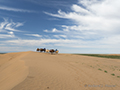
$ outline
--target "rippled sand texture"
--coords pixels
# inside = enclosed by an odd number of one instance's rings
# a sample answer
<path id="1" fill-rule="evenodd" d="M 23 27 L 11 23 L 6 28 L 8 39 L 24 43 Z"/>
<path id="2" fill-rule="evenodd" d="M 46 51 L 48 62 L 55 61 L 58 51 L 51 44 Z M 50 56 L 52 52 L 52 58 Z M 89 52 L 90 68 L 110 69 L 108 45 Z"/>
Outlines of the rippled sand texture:
<path id="1" fill-rule="evenodd" d="M 0 56 L 0 90 L 120 90 L 120 60 L 118 59 L 110 59 L 94 57 L 78 55 L 65 54 L 61 54 L 53 55 L 47 53 L 31 52 L 23 52 L 19 53 L 12 53 L 1 55 Z"/>

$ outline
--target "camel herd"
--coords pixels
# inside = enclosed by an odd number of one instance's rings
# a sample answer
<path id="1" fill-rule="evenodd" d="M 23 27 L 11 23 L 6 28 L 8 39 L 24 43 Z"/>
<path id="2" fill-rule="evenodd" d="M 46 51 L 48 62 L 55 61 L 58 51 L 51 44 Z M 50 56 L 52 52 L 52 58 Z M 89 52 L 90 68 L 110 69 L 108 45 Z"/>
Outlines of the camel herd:
<path id="1" fill-rule="evenodd" d="M 53 49 L 49 50 L 45 48 L 39 48 L 41 49 L 37 48 L 36 51 L 44 52 L 49 53 L 49 51 L 52 55 L 54 53 L 58 54 L 59 51 L 57 49 L 55 50 Z"/>

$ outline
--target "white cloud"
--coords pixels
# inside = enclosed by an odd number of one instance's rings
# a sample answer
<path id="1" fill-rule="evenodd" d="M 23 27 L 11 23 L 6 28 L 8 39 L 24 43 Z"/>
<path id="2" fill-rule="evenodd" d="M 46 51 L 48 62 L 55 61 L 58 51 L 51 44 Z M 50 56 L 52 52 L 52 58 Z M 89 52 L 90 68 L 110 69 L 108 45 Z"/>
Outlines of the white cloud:
<path id="1" fill-rule="evenodd" d="M 120 11 L 120 4 L 119 6 L 120 0 L 114 0 L 116 1 L 110 0 L 79 0 L 78 4 L 73 4 L 71 7 L 72 12 L 63 12 L 62 10 L 58 10 L 58 13 L 56 14 L 45 12 L 45 13 L 54 17 L 56 17 L 71 20 L 72 24 L 73 23 L 75 24 L 70 26 L 66 25 L 62 25 L 61 27 L 63 28 L 63 32 L 70 31 L 66 33 L 64 33 L 67 37 L 72 38 L 77 38 L 78 42 L 79 41 L 83 40 L 88 43 L 87 44 L 88 47 L 94 44 L 91 43 L 98 43 L 102 46 L 105 45 L 105 46 L 109 46 L 116 45 L 111 42 L 113 42 L 117 44 L 116 46 L 119 46 L 120 32 L 120 14 L 119 9 Z M 98 44 L 97 45 L 95 44 L 94 47 L 97 47 Z M 96 40 L 98 41 L 95 41 Z"/>
<path id="2" fill-rule="evenodd" d="M 1 44 L 9 45 L 22 46 L 22 47 L 25 46 L 31 46 L 29 47 L 33 46 L 37 46 L 45 44 L 46 46 L 50 46 L 48 45 L 50 44 L 55 47 L 56 46 L 70 47 L 74 48 L 72 47 L 77 48 L 119 48 L 120 42 L 120 40 L 118 43 L 118 41 L 120 38 L 119 36 L 117 36 L 113 38 L 112 37 L 110 38 L 107 37 L 100 40 L 94 40 L 94 42 L 92 41 L 88 41 L 73 39 L 37 39 L 39 40 L 32 39 L 34 40 L 24 39 L 12 40 L 0 41 Z M 114 42 L 111 42 L 111 40 L 113 41 L 114 39 Z"/>
<path id="3" fill-rule="evenodd" d="M 51 43 L 55 44 L 56 43 L 70 43 L 77 42 L 75 40 L 65 39 L 42 39 L 36 40 L 32 39 L 34 40 L 23 39 L 20 39 L 16 40 L 10 40 L 4 41 L 2 42 L 1 40 L 1 43 L 9 45 L 14 45 L 27 46 L 36 46 L 44 44 L 48 45 L 47 44 Z"/>
<path id="4" fill-rule="evenodd" d="M 34 11 L 28 10 L 15 8 L 4 6 L 0 6 L 0 9 L 3 10 L 9 11 L 20 12 L 26 12 L 31 13 L 36 11 Z"/>
<path id="5" fill-rule="evenodd" d="M 46 12 L 43 13 L 56 17 L 63 18 L 67 18 L 62 16 L 65 16 L 66 13 L 65 12 L 61 12 L 61 10 L 58 10 L 58 14 L 54 14 Z"/>
<path id="6" fill-rule="evenodd" d="M 103 0 L 78 0 L 79 2 L 77 3 L 84 5 L 85 6 L 89 6 L 99 3 L 103 2 Z M 105 1 L 106 0 L 104 0 L 104 1 Z"/>
<path id="7" fill-rule="evenodd" d="M 45 32 L 55 33 L 58 32 L 63 32 L 59 30 L 58 30 L 55 28 L 54 27 L 51 31 L 49 30 L 42 30 Z"/>
<path id="8" fill-rule="evenodd" d="M 5 32 L 6 30 L 13 31 L 21 31 L 16 29 L 17 28 L 24 25 L 24 23 L 16 22 L 16 23 L 11 20 L 10 20 L 6 18 L 4 18 L 4 21 L 0 23 L 0 28 L 2 33 L 2 31 Z"/>
<path id="9" fill-rule="evenodd" d="M 25 34 L 25 35 L 37 37 L 42 37 L 42 35 L 36 34 Z"/>
<path id="10" fill-rule="evenodd" d="M 60 49 L 60 47 L 64 48 L 65 51 L 66 49 L 68 53 L 71 49 L 77 49 L 78 51 L 79 52 L 84 53 L 82 52 L 88 53 L 86 52 L 90 53 L 94 52 L 94 51 L 98 53 L 100 52 L 105 53 L 113 53 L 109 51 L 114 51 L 114 53 L 119 52 L 120 52 L 118 49 L 120 44 L 120 42 L 117 41 L 120 39 L 117 35 L 115 38 L 114 36 L 114 39 L 112 37 L 110 38 L 107 37 L 100 40 L 94 40 L 94 42 L 92 41 L 81 40 L 79 39 L 80 40 L 76 39 L 37 39 L 39 40 L 31 39 L 33 40 L 27 39 L 22 39 L 12 40 L 0 41 L 1 44 L 7 46 L 5 45 L 10 45 L 7 47 L 11 46 L 15 46 L 19 47 L 19 45 L 22 49 L 20 50 L 25 50 L 26 48 L 24 47 L 34 47 L 33 49 L 37 48 L 39 46 L 48 48 L 49 47 L 57 48 Z M 111 39 L 113 39 L 114 41 L 112 44 Z M 100 51 L 103 50 L 106 52 L 104 52 Z M 105 51 L 107 49 L 109 52 Z M 30 50 L 29 48 L 26 50 Z M 85 50 L 87 51 L 84 51 L 85 48 Z M 87 50 L 86 49 L 90 49 L 88 50 Z M 104 43 L 103 41 L 104 39 Z M 73 53 L 72 51 L 71 53 Z M 116 51 L 117 50 L 119 51 Z"/>
<path id="11" fill-rule="evenodd" d="M 7 32 L 7 34 L 0 34 L 0 38 L 15 38 L 16 36 L 15 37 L 14 32 L 10 31 L 12 32 Z"/>
<path id="12" fill-rule="evenodd" d="M 47 30 L 42 30 L 45 32 L 50 32 Z"/>
<path id="13" fill-rule="evenodd" d="M 54 37 L 59 38 L 64 37 L 62 38 L 67 38 L 67 36 L 65 35 L 53 35 Z"/>
<path id="14" fill-rule="evenodd" d="M 14 21 L 7 19 L 9 18 L 2 18 L 5 20 L 2 22 L 0 22 L 0 30 L 1 34 L 0 32 L 0 38 L 16 38 L 15 34 L 13 33 L 16 32 L 21 32 L 21 30 L 19 30 L 15 29 L 23 25 L 23 23 L 17 22 L 12 22 Z"/>
<path id="15" fill-rule="evenodd" d="M 55 28 L 53 28 L 52 32 L 58 32 L 60 31 Z"/>
<path id="16" fill-rule="evenodd" d="M 0 23 L 0 29 L 3 29 L 5 26 L 6 24 L 7 26 L 8 22 L 6 18 L 2 18 L 4 19 L 4 22 Z"/>
<path id="17" fill-rule="evenodd" d="M 66 38 L 68 36 L 64 35 L 60 35 L 61 37 Z"/>
<path id="18" fill-rule="evenodd" d="M 0 44 L 1 45 L 6 45 L 4 44 Z"/>
<path id="19" fill-rule="evenodd" d="M 9 26 L 6 26 L 5 28 L 6 30 L 15 31 L 20 31 L 18 30 L 17 30 Z"/>
<path id="20" fill-rule="evenodd" d="M 15 33 L 11 31 L 12 32 L 9 32 L 7 33 L 13 35 Z"/>
<path id="21" fill-rule="evenodd" d="M 14 38 L 15 36 L 16 35 L 6 34 L 0 34 L 0 38 Z"/>
<path id="22" fill-rule="evenodd" d="M 71 9 L 74 11 L 84 15 L 87 14 L 91 14 L 89 11 L 75 4 L 74 4 Z"/>
<path id="23" fill-rule="evenodd" d="M 73 28 L 74 30 L 79 28 L 79 30 L 95 30 L 106 31 L 115 30 L 120 28 L 119 23 L 120 25 L 120 12 L 119 14 L 120 4 L 119 6 L 120 1 L 118 0 L 115 1 L 109 0 L 100 1 L 96 0 L 79 0 L 79 3 L 84 5 L 85 7 L 84 9 L 83 7 L 79 5 L 73 4 L 71 8 L 72 8 L 73 12 L 68 12 L 66 13 L 60 10 L 58 10 L 58 14 L 54 14 L 45 12 L 46 14 L 56 17 L 69 19 L 73 21 L 74 21 L 77 26 L 74 28 Z"/>
<path id="24" fill-rule="evenodd" d="M 15 24 L 17 25 L 14 27 L 19 27 L 24 25 L 25 24 L 19 22 Z"/>
<path id="25" fill-rule="evenodd" d="M 60 38 L 59 35 L 53 35 L 54 37 L 59 38 Z"/>

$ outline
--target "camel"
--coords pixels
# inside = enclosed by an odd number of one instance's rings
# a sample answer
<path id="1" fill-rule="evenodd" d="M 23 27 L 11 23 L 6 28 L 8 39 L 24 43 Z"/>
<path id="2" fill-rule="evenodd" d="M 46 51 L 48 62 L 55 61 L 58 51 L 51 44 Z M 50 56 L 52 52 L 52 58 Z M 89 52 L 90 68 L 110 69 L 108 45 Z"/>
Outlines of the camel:
<path id="1" fill-rule="evenodd" d="M 52 54 L 55 52 L 57 55 L 59 51 L 57 49 L 55 50 L 53 49 L 49 50 L 45 48 L 44 49 L 42 48 L 39 49 L 38 47 L 36 50 L 37 51 L 43 52 L 42 51 L 49 53 L 50 52 Z"/>
<path id="2" fill-rule="evenodd" d="M 52 54 L 56 51 L 53 49 L 49 50 L 50 53 Z"/>
<path id="3" fill-rule="evenodd" d="M 59 51 L 56 49 L 55 52 L 57 55 Z"/>
<path id="4" fill-rule="evenodd" d="M 46 49 L 47 48 L 42 49 L 42 48 L 39 49 L 41 53 L 43 50 L 45 53 Z"/>
<path id="5" fill-rule="evenodd" d="M 57 55 L 59 51 L 56 49 L 57 50 L 52 49 L 48 51 L 52 54 L 55 52 Z"/>
<path id="6" fill-rule="evenodd" d="M 48 53 L 49 51 L 47 48 L 46 52 Z"/>
<path id="7" fill-rule="evenodd" d="M 39 51 L 40 49 L 38 47 L 36 51 Z"/>

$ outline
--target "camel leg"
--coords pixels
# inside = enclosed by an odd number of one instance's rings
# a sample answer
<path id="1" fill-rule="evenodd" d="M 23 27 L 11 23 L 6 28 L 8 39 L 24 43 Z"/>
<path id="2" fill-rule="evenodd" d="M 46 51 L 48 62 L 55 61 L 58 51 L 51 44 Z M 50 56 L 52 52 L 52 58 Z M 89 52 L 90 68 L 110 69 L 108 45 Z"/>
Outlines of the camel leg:
<path id="1" fill-rule="evenodd" d="M 51 53 L 52 55 L 52 52 Z"/>

